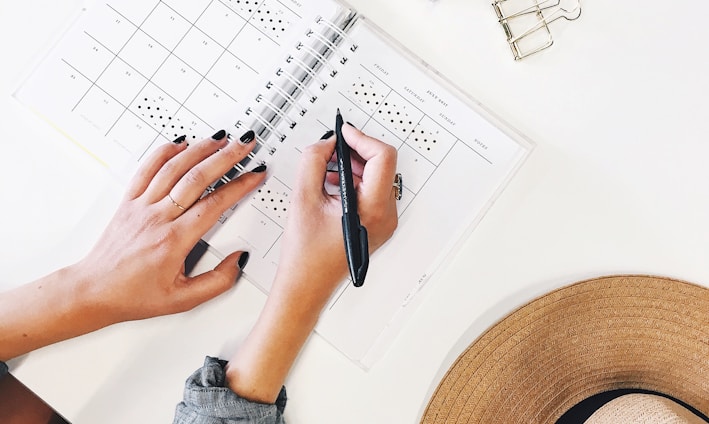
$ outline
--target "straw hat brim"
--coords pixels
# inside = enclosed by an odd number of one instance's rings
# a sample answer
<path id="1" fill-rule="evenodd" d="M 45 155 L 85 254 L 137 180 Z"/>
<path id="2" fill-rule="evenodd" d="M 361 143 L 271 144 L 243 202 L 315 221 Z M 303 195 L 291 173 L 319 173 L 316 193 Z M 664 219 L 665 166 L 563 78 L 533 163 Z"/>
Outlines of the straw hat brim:
<path id="1" fill-rule="evenodd" d="M 686 403 L 705 415 L 709 415 L 709 289 L 682 281 L 655 276 L 625 275 L 587 280 L 553 291 L 521 307 L 490 328 L 469 346 L 452 365 L 435 390 L 422 417 L 421 424 L 446 423 L 554 423 L 573 406 L 595 394 L 618 389 L 640 389 L 669 395 Z"/>

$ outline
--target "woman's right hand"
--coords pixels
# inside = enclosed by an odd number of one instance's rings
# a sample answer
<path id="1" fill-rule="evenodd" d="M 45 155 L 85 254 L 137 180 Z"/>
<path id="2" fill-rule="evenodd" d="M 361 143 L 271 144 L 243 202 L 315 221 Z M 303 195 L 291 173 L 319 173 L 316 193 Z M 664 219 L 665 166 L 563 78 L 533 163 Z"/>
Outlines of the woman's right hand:
<path id="1" fill-rule="evenodd" d="M 309 293 L 321 300 L 326 300 L 348 271 L 342 229 L 342 208 L 340 196 L 328 194 L 324 188 L 325 181 L 337 184 L 337 173 L 327 172 L 327 164 L 332 161 L 336 138 L 332 136 L 307 147 L 303 152 L 282 246 L 276 285 L 285 279 L 291 287 L 273 287 L 279 290 L 298 290 L 301 295 Z M 364 134 L 350 125 L 345 125 L 342 130 L 345 140 L 352 150 L 353 170 L 361 224 L 367 228 L 370 254 L 390 238 L 397 226 L 397 212 L 393 189 L 393 183 L 396 172 L 397 152 L 394 147 Z"/>
<path id="2" fill-rule="evenodd" d="M 261 403 L 275 402 L 291 366 L 314 327 L 323 308 L 339 283 L 347 274 L 348 267 L 345 253 L 342 229 L 342 208 L 339 195 L 330 195 L 325 190 L 325 182 L 334 183 L 337 176 L 327 171 L 327 166 L 333 157 L 335 138 L 329 137 L 306 148 L 302 155 L 281 250 L 278 270 L 265 307 L 252 331 L 240 349 L 229 362 L 227 369 L 227 385 L 241 397 Z M 393 189 L 396 167 L 397 151 L 391 146 L 365 135 L 351 126 L 345 126 L 342 130 L 346 142 L 352 148 L 353 170 L 361 223 L 368 230 L 370 254 L 389 239 L 397 226 L 398 219 Z"/>

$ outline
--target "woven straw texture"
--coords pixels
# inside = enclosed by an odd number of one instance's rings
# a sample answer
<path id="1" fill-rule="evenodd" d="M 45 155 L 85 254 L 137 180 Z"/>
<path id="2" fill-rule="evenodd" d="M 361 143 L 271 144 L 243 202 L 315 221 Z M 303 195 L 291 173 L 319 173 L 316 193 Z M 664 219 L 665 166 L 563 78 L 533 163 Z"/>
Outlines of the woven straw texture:
<path id="1" fill-rule="evenodd" d="M 593 395 L 613 389 L 643 389 L 667 394 L 683 401 L 705 414 L 709 414 L 709 290 L 703 287 L 667 278 L 629 275 L 607 277 L 584 281 L 556 290 L 523 306 L 486 331 L 461 354 L 438 385 L 422 417 L 422 424 L 499 423 L 553 423 L 572 406 Z"/>

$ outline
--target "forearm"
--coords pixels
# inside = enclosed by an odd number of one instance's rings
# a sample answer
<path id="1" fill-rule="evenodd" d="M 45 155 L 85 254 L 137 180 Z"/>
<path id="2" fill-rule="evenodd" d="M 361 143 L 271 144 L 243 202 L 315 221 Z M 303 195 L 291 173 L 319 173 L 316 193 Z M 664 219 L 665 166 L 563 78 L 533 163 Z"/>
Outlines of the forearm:
<path id="1" fill-rule="evenodd" d="M 241 397 L 260 403 L 273 403 L 277 397 L 292 366 L 300 351 L 315 327 L 321 311 L 325 305 L 332 290 L 301 290 L 297 293 L 290 291 L 302 288 L 303 284 L 297 284 L 295 280 L 306 281 L 307 276 L 298 276 L 288 273 L 287 277 L 277 277 L 272 291 L 256 324 L 242 346 L 227 365 L 227 381 L 230 388 Z M 323 287 L 314 281 L 309 281 L 308 287 Z M 335 283 L 329 283 L 334 287 Z"/>
<path id="2" fill-rule="evenodd" d="M 96 302 L 91 283 L 87 277 L 83 276 L 75 265 L 59 270 L 40 279 L 0 294 L 0 360 L 5 361 L 39 348 L 93 331 L 111 324 L 109 313 Z"/>

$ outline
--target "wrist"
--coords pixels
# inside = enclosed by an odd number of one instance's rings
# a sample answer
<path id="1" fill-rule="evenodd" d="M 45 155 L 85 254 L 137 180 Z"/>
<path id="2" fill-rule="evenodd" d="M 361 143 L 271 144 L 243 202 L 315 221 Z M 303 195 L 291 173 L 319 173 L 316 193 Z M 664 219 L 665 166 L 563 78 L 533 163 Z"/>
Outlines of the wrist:
<path id="1" fill-rule="evenodd" d="M 268 297 L 266 308 L 271 307 L 277 310 L 288 311 L 289 315 L 304 319 L 311 317 L 317 318 L 342 280 L 346 277 L 344 272 L 315 272 L 305 273 L 298 271 L 289 271 L 285 269 L 279 269 Z"/>
<path id="2" fill-rule="evenodd" d="M 100 276 L 82 261 L 59 270 L 59 281 L 68 285 L 62 288 L 62 292 L 66 293 L 67 301 L 66 310 L 70 315 L 83 317 L 83 321 L 90 321 L 94 326 L 87 325 L 87 329 L 91 327 L 90 331 L 105 327 L 125 320 L 120 314 L 118 308 L 110 302 L 111 297 L 110 293 L 106 293 L 106 285 L 101 282 Z"/>

